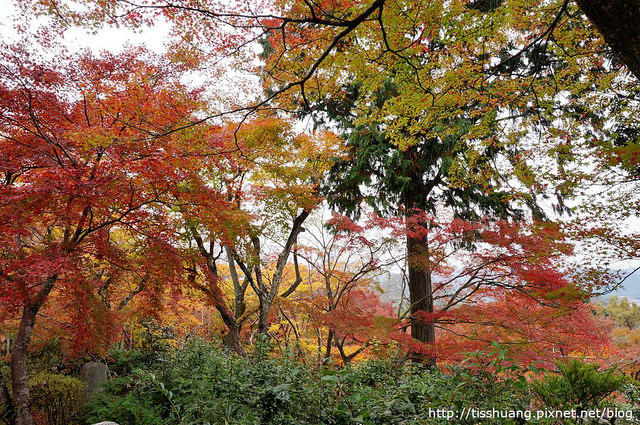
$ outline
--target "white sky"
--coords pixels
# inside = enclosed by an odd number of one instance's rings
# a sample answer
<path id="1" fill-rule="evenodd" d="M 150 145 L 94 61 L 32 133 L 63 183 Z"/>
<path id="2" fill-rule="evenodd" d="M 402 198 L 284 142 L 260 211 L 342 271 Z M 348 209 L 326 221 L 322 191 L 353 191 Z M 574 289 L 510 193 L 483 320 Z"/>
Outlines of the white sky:
<path id="1" fill-rule="evenodd" d="M 125 28 L 113 29 L 102 29 L 96 34 L 90 34 L 87 30 L 76 28 L 70 28 L 66 33 L 64 39 L 69 48 L 76 50 L 88 48 L 96 52 L 106 50 L 115 53 L 121 52 L 127 44 L 136 45 L 144 45 L 151 50 L 157 53 L 167 52 L 163 42 L 167 39 L 170 28 L 168 23 L 159 22 L 152 28 L 147 28 L 137 32 Z M 12 26 L 17 10 L 11 0 L 0 0 L 0 35 L 3 41 L 8 41 L 17 38 Z M 34 23 L 46 26 L 47 18 L 43 17 L 38 19 Z"/>

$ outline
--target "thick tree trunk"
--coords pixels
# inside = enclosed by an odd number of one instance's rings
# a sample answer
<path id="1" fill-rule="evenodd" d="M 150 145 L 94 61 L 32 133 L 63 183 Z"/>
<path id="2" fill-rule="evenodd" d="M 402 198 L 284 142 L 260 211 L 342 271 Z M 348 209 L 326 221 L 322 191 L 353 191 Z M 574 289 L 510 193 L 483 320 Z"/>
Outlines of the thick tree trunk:
<path id="1" fill-rule="evenodd" d="M 219 300 L 216 296 L 212 295 L 212 292 L 207 292 L 219 313 L 223 322 L 227 328 L 228 332 L 223 341 L 225 347 L 242 356 L 247 356 L 241 343 L 240 335 L 241 327 L 237 322 L 236 319 L 223 302 Z"/>
<path id="2" fill-rule="evenodd" d="M 428 261 L 428 248 L 425 241 L 410 237 L 407 237 L 408 271 L 408 283 L 410 304 L 411 322 L 411 336 L 419 342 L 435 344 L 435 327 L 433 321 L 427 322 L 416 317 L 417 312 L 433 313 L 433 303 L 431 273 Z M 426 360 L 424 356 L 413 353 L 410 358 L 417 361 L 428 361 L 435 366 L 435 357 Z"/>
<path id="3" fill-rule="evenodd" d="M 16 425 L 33 425 L 34 423 L 30 410 L 29 392 L 27 378 L 27 351 L 35 322 L 35 318 L 39 308 L 29 305 L 24 307 L 17 338 L 14 345 L 11 357 L 11 370 L 13 401 L 13 408 L 15 413 Z"/>
<path id="4" fill-rule="evenodd" d="M 246 356 L 246 352 L 245 352 L 241 342 L 240 334 L 241 328 L 236 322 L 231 324 L 227 324 L 228 332 L 224 339 L 224 346 L 228 349 L 243 357 Z"/>
<path id="5" fill-rule="evenodd" d="M 433 321 L 427 322 L 419 319 L 418 312 L 433 313 L 433 300 L 431 276 L 431 265 L 429 260 L 428 243 L 427 237 L 422 238 L 414 235 L 410 228 L 407 228 L 406 246 L 408 269 L 408 283 L 411 319 L 411 336 L 419 342 L 435 344 L 435 327 Z M 405 213 L 408 222 L 412 214 L 421 212 L 421 204 L 418 199 L 426 194 L 405 193 Z M 428 358 L 418 353 L 410 353 L 410 357 L 413 361 L 426 362 L 435 365 L 435 356 Z"/>
<path id="6" fill-rule="evenodd" d="M 258 327 L 258 335 L 267 335 L 269 328 L 269 317 L 271 309 L 272 301 L 268 295 L 269 294 L 260 294 L 259 301 L 260 299 L 260 305 Z"/>
<path id="7" fill-rule="evenodd" d="M 640 22 L 640 0 L 576 0 L 578 5 L 600 32 L 605 40 L 610 46 L 620 61 L 624 63 L 635 76 L 640 80 L 640 32 L 637 27 Z"/>
<path id="8" fill-rule="evenodd" d="M 35 425 L 31 414 L 30 407 L 29 391 L 27 377 L 27 360 L 28 348 L 38 312 L 51 291 L 58 277 L 56 274 L 46 279 L 42 284 L 37 294 L 24 306 L 22 318 L 19 327 L 18 332 L 11 355 L 11 370 L 12 392 L 13 397 L 12 402 L 16 425 Z"/>

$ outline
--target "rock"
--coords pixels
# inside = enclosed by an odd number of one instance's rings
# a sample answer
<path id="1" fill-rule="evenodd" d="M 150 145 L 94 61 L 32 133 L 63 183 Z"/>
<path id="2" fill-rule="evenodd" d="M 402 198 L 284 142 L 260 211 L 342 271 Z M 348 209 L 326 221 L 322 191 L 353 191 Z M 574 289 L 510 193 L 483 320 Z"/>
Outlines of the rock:
<path id="1" fill-rule="evenodd" d="M 108 369 L 105 364 L 98 362 L 89 362 L 82 365 L 81 376 L 82 381 L 86 383 L 86 390 L 85 392 L 88 400 L 90 400 L 93 394 L 97 392 L 101 392 L 103 383 L 107 381 L 108 377 Z M 100 425 L 110 425 L 115 424 L 112 422 L 101 422 Z"/>
<path id="2" fill-rule="evenodd" d="M 92 425 L 118 425 L 117 423 L 109 421 L 105 421 L 98 423 Z"/>

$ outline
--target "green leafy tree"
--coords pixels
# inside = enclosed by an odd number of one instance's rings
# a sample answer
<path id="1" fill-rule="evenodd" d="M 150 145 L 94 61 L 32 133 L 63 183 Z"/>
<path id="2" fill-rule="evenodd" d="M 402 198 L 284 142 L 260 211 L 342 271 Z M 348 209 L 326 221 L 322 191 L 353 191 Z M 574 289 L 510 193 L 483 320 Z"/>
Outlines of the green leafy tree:
<path id="1" fill-rule="evenodd" d="M 602 313 L 606 316 L 610 317 L 622 326 L 626 326 L 631 330 L 637 328 L 640 324 L 640 306 L 634 303 L 630 303 L 628 299 L 623 297 L 620 298 L 612 295 L 607 301 L 607 302 L 602 308 Z"/>
<path id="2" fill-rule="evenodd" d="M 385 132 L 383 124 L 357 124 L 344 113 L 345 109 L 350 109 L 358 99 L 358 88 L 352 86 L 351 103 L 345 98 L 340 105 L 328 103 L 328 115 L 342 122 L 344 134 L 351 156 L 346 159 L 337 160 L 325 185 L 325 189 L 330 203 L 351 214 L 359 215 L 364 200 L 379 212 L 406 217 L 409 228 L 413 215 L 424 210 L 433 213 L 441 206 L 449 206 L 458 217 L 477 218 L 480 214 L 519 215 L 520 211 L 509 205 L 510 194 L 497 186 L 496 181 L 484 173 L 492 160 L 499 154 L 498 150 L 487 149 L 487 157 L 473 166 L 473 172 L 483 175 L 483 180 L 464 184 L 458 184 L 455 169 L 456 162 L 465 160 L 471 149 L 465 138 L 471 122 L 463 118 L 433 124 L 438 128 L 432 137 L 426 136 L 416 143 L 404 148 L 393 142 Z M 429 236 L 418 232 L 407 231 L 406 250 L 409 268 L 408 281 L 411 314 L 421 311 L 433 312 L 432 284 L 431 280 L 432 266 L 429 256 Z M 426 323 L 412 316 L 411 325 L 412 336 L 419 341 L 435 343 L 435 328 L 433 323 Z M 396 94 L 393 82 L 387 82 L 378 99 L 380 108 Z M 450 127 L 455 127 L 458 131 L 453 133 Z"/>
<path id="3" fill-rule="evenodd" d="M 533 391 L 542 402 L 545 407 L 561 409 L 575 409 L 579 412 L 584 410 L 600 408 L 603 402 L 616 391 L 620 390 L 627 381 L 626 377 L 613 370 L 600 371 L 598 365 L 586 363 L 577 359 L 570 359 L 566 362 L 557 362 L 558 374 L 548 374 L 541 380 L 531 384 Z"/>

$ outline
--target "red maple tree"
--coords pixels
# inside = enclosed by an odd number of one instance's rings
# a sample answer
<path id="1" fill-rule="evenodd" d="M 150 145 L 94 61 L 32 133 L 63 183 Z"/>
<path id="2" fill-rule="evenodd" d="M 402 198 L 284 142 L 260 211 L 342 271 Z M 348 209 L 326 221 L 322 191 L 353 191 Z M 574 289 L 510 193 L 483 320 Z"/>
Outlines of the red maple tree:
<path id="1" fill-rule="evenodd" d="M 203 126 L 189 130 L 201 105 L 198 92 L 187 90 L 179 81 L 181 69 L 140 49 L 132 49 L 120 55 L 103 54 L 95 56 L 87 52 L 59 55 L 55 61 L 39 58 L 23 45 L 2 45 L 0 62 L 0 171 L 3 180 L 0 189 L 0 305 L 4 317 L 19 316 L 20 321 L 11 356 L 12 407 L 17 424 L 31 424 L 26 369 L 27 351 L 38 313 L 54 289 L 61 292 L 79 310 L 74 316 L 82 325 L 74 327 L 82 337 L 92 332 L 82 311 L 96 311 L 85 300 L 106 285 L 106 280 L 98 278 L 88 269 L 98 263 L 124 266 L 127 262 L 114 247 L 114 240 L 146 241 L 140 245 L 156 248 L 138 266 L 152 273 L 159 271 L 154 265 L 163 264 L 161 272 L 165 277 L 180 271 L 180 261 L 172 244 L 174 236 L 170 205 L 186 193 L 184 187 L 191 178 L 198 159 L 217 157 L 221 140 L 209 127 Z M 9 406 L 9 395 L 3 381 L 0 385 L 3 405 Z M 208 202 L 216 202 L 215 192 L 209 191 Z"/>

